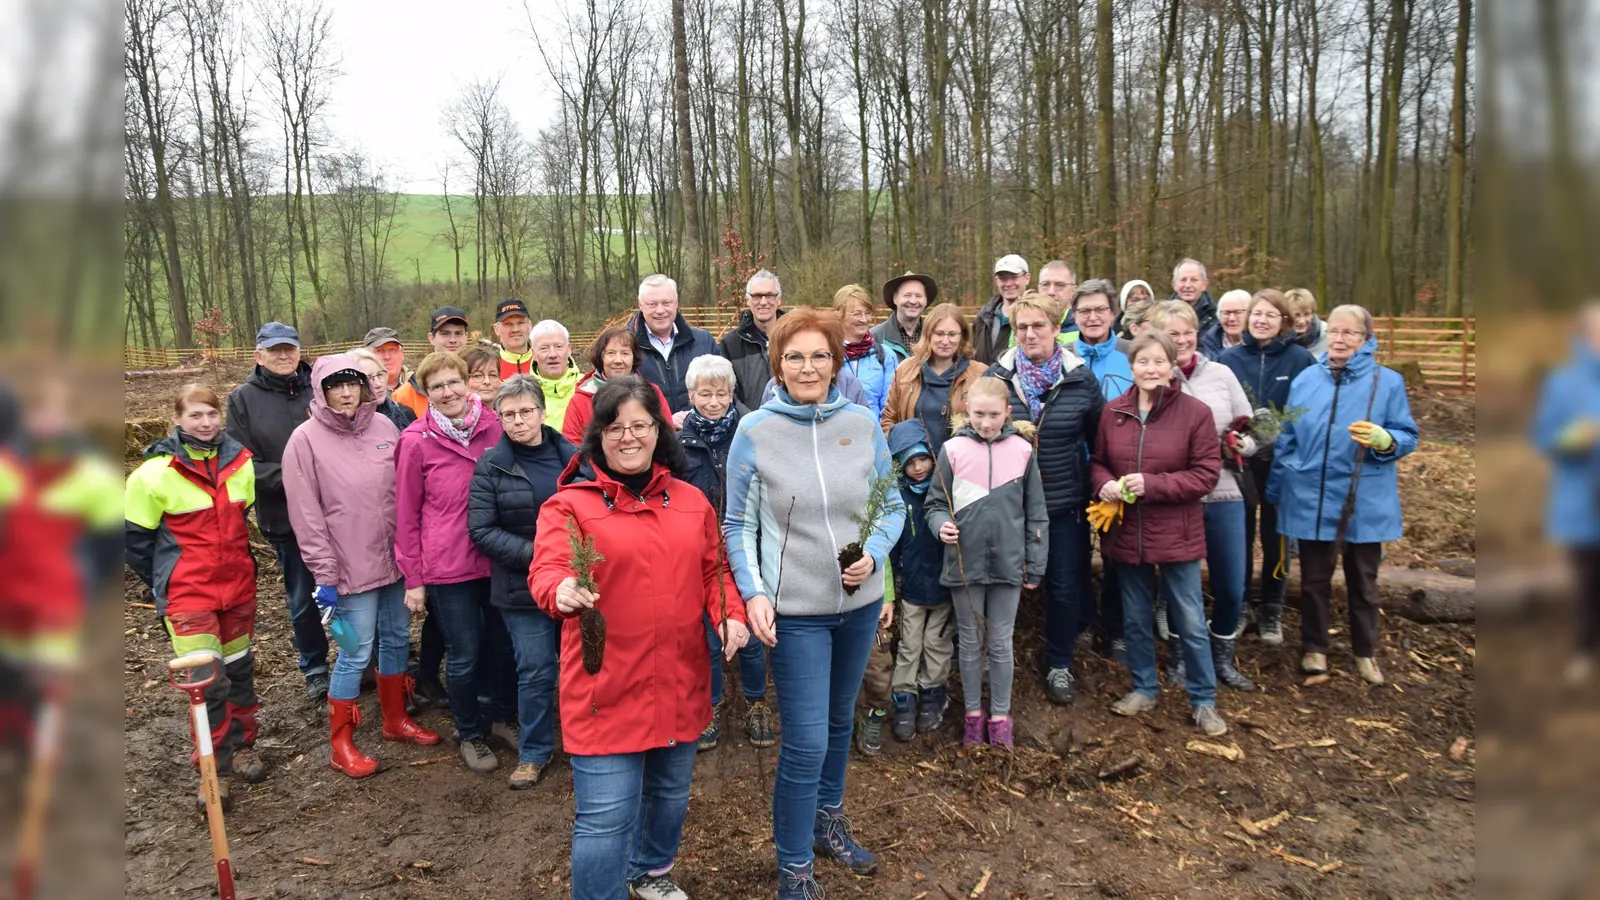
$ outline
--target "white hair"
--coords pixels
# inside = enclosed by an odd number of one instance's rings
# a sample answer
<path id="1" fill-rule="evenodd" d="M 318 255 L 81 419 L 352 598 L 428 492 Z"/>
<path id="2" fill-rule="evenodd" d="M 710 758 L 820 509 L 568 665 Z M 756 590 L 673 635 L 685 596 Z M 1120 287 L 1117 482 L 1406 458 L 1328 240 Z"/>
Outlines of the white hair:
<path id="1" fill-rule="evenodd" d="M 1217 303 L 1219 310 L 1222 305 L 1233 301 L 1237 301 L 1248 305 L 1252 296 L 1249 292 L 1242 289 L 1234 289 L 1225 293 L 1218 299 Z"/>
<path id="2" fill-rule="evenodd" d="M 643 300 L 644 294 L 651 289 L 664 286 L 670 288 L 676 298 L 678 294 L 678 287 L 676 281 L 666 275 L 657 273 L 647 276 L 639 284 L 638 299 Z"/>
<path id="3" fill-rule="evenodd" d="M 690 363 L 685 376 L 685 388 L 692 392 L 700 381 L 725 382 L 731 392 L 737 388 L 735 371 L 729 359 L 713 354 L 707 354 L 695 358 Z"/>
<path id="4" fill-rule="evenodd" d="M 745 294 L 748 299 L 751 293 L 751 288 L 757 281 L 770 280 L 774 286 L 774 292 L 781 297 L 782 293 L 781 283 L 777 275 L 773 272 L 765 268 L 761 268 L 748 279 L 745 289 Z"/>
<path id="5" fill-rule="evenodd" d="M 1187 266 L 1196 266 L 1200 271 L 1202 280 L 1209 280 L 1207 271 L 1205 265 L 1197 260 L 1192 258 L 1184 258 L 1177 263 L 1173 270 L 1172 277 L 1174 281 L 1176 281 L 1182 269 Z"/>
<path id="6" fill-rule="evenodd" d="M 1331 322 L 1335 316 L 1344 316 L 1353 318 L 1362 323 L 1366 338 L 1370 338 L 1374 333 L 1374 323 L 1372 313 L 1362 306 L 1354 304 L 1345 304 L 1333 308 L 1328 315 L 1326 321 Z"/>
<path id="7" fill-rule="evenodd" d="M 562 340 L 570 344 L 570 334 L 567 328 L 558 321 L 551 319 L 544 319 L 534 325 L 530 332 L 529 339 L 530 344 L 536 343 L 542 336 L 559 335 Z"/>

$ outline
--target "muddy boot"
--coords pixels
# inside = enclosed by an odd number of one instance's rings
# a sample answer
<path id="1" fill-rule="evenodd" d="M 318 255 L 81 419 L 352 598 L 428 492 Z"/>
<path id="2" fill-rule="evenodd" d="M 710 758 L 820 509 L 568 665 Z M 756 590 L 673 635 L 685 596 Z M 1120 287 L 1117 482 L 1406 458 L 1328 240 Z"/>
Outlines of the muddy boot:
<path id="1" fill-rule="evenodd" d="M 917 695 L 905 692 L 894 692 L 892 696 L 893 712 L 892 733 L 895 740 L 902 743 L 910 741 L 917 731 L 916 722 L 918 712 Z"/>
<path id="2" fill-rule="evenodd" d="M 407 698 L 412 692 L 412 683 L 409 677 L 403 674 L 389 675 L 378 674 L 377 679 L 382 717 L 382 735 L 385 740 L 411 743 L 424 746 L 438 745 L 441 739 L 438 734 L 417 724 L 406 712 Z"/>
<path id="3" fill-rule="evenodd" d="M 1255 692 L 1258 688 L 1251 680 L 1236 668 L 1235 661 L 1237 634 L 1232 637 L 1220 637 L 1211 633 L 1210 643 L 1216 678 L 1218 682 L 1240 692 Z"/>
<path id="4" fill-rule="evenodd" d="M 332 768 L 357 779 L 368 777 L 377 771 L 379 763 L 358 750 L 353 742 L 353 730 L 360 722 L 360 712 L 354 700 L 337 700 L 329 697 L 328 710 L 330 729 L 330 741 L 332 750 L 330 764 Z"/>
<path id="5" fill-rule="evenodd" d="M 888 718 L 888 711 L 883 709 L 869 709 L 863 717 L 856 733 L 856 743 L 858 751 L 867 756 L 878 756 L 883 750 L 883 727 Z"/>
<path id="6" fill-rule="evenodd" d="M 1167 671 L 1167 678 L 1172 687 L 1183 688 L 1186 678 L 1186 669 L 1183 643 L 1175 637 L 1168 642 L 1169 652 L 1169 665 Z"/>
<path id="7" fill-rule="evenodd" d="M 1258 630 L 1262 643 L 1268 646 L 1280 646 L 1283 642 L 1283 636 L 1281 623 L 1283 606 L 1281 598 L 1275 601 L 1265 600 L 1260 604 L 1257 614 Z"/>

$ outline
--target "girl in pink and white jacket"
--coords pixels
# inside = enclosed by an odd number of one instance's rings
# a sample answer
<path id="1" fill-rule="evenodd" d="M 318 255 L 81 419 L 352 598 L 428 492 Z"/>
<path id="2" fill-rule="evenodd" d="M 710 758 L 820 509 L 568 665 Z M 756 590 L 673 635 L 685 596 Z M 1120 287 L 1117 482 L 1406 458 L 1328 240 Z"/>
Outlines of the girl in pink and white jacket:
<path id="1" fill-rule="evenodd" d="M 942 446 L 926 504 L 927 525 L 946 545 L 941 583 L 951 589 L 959 636 L 959 661 L 965 705 L 964 745 L 988 744 L 1012 747 L 1011 691 L 1014 673 L 1012 636 L 1022 588 L 1035 589 L 1045 577 L 1048 546 L 1048 513 L 1034 447 L 1009 418 L 1008 385 L 1000 379 L 981 378 L 969 389 L 967 422 L 957 420 L 955 434 Z M 986 723 L 981 700 L 986 650 L 991 703 Z"/>

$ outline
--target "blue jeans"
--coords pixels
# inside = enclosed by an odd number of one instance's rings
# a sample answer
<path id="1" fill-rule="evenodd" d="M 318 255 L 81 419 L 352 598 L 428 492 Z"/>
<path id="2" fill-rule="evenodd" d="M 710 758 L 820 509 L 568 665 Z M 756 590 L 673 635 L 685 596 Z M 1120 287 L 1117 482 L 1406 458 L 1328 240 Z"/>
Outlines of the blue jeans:
<path id="1" fill-rule="evenodd" d="M 513 649 L 516 663 L 518 721 L 520 726 L 518 761 L 543 765 L 550 760 L 555 744 L 553 705 L 557 688 L 560 626 L 542 611 L 536 608 L 519 609 L 501 608 L 500 612 Z"/>
<path id="2" fill-rule="evenodd" d="M 1194 707 L 1214 705 L 1216 681 L 1204 613 L 1204 601 L 1200 586 L 1200 565 L 1197 561 L 1160 565 L 1163 589 L 1170 584 L 1171 591 L 1168 610 L 1169 627 L 1179 637 L 1185 662 L 1185 688 Z M 1118 568 L 1122 591 L 1129 666 L 1134 690 L 1153 699 L 1159 691 L 1154 630 L 1154 610 L 1156 566 L 1119 564 Z"/>
<path id="3" fill-rule="evenodd" d="M 378 661 L 377 672 L 382 675 L 400 675 L 405 673 L 409 648 L 409 613 L 404 604 L 404 581 L 397 582 L 356 595 L 339 595 L 336 616 L 349 624 L 360 638 L 359 648 L 352 652 L 341 651 L 336 658 L 330 681 L 329 698 L 341 700 L 354 700 L 359 696 L 362 676 L 371 659 L 376 644 Z"/>
<path id="4" fill-rule="evenodd" d="M 687 810 L 697 743 L 692 741 L 637 753 L 599 756 L 571 756 L 576 803 L 571 856 L 572 900 L 618 900 L 626 896 L 626 885 L 646 874 L 661 874 L 670 869 L 678 849 Z"/>
<path id="5" fill-rule="evenodd" d="M 766 647 L 758 641 L 753 639 L 736 652 L 742 691 L 746 699 L 753 702 L 764 699 L 766 692 L 767 673 L 766 666 Z M 709 616 L 704 616 L 710 653 L 711 675 L 711 700 L 713 707 L 722 704 L 724 697 L 723 646 L 716 629 L 712 626 Z"/>
<path id="6" fill-rule="evenodd" d="M 1082 625 L 1086 625 L 1093 613 L 1093 598 L 1090 589 L 1089 528 L 1087 519 L 1081 510 L 1073 509 L 1052 516 L 1049 523 L 1046 587 L 1047 594 L 1044 654 L 1045 663 L 1048 669 L 1070 668 L 1073 662 L 1075 643 Z"/>
<path id="7" fill-rule="evenodd" d="M 853 611 L 830 616 L 776 616 L 777 645 L 771 650 L 771 665 L 782 733 L 774 793 L 774 838 L 779 866 L 802 866 L 812 862 L 815 812 L 823 807 L 835 812 L 842 806 L 855 705 L 877 630 L 882 599 Z"/>
<path id="8" fill-rule="evenodd" d="M 304 677 L 328 672 L 329 643 L 318 610 L 312 597 L 316 580 L 303 561 L 296 539 L 291 535 L 285 538 L 270 540 L 283 575 L 288 611 L 291 619 L 293 642 L 298 655 L 298 667 Z"/>
<path id="9" fill-rule="evenodd" d="M 493 688 L 486 675 L 487 665 L 482 653 L 486 628 L 486 612 L 494 614 L 489 602 L 490 584 L 488 577 L 458 583 L 432 586 L 436 610 L 446 647 L 446 686 L 455 726 L 462 741 L 481 739 L 495 711 L 484 707 L 479 698 L 480 687 Z"/>
<path id="10" fill-rule="evenodd" d="M 1212 634 L 1225 638 L 1233 637 L 1239 626 L 1248 575 L 1248 559 L 1245 541 L 1245 503 L 1240 500 L 1204 504 L 1203 509 L 1208 571 L 1213 604 L 1210 628 Z M 1162 583 L 1162 595 L 1171 608 L 1172 594 L 1165 577 Z"/>

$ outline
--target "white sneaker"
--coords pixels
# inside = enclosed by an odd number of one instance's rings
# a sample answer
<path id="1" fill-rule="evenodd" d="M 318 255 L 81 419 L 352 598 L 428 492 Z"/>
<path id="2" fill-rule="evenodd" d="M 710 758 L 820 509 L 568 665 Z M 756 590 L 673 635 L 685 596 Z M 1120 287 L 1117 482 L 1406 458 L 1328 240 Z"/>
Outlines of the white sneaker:
<path id="1" fill-rule="evenodd" d="M 1327 673 L 1327 664 L 1326 655 L 1321 653 L 1307 653 L 1302 656 L 1300 664 L 1300 669 L 1302 673 L 1311 675 Z"/>
<path id="2" fill-rule="evenodd" d="M 1192 720 L 1205 735 L 1216 737 L 1227 733 L 1228 728 L 1224 720 L 1213 706 L 1195 706 L 1192 710 Z"/>
<path id="3" fill-rule="evenodd" d="M 634 900 L 690 900 L 689 895 L 676 885 L 667 873 L 657 876 L 646 875 L 628 886 L 628 896 Z"/>
<path id="4" fill-rule="evenodd" d="M 1131 717 L 1139 715 L 1157 706 L 1157 700 L 1137 691 L 1131 691 L 1113 704 L 1110 709 L 1114 714 Z"/>
<path id="5" fill-rule="evenodd" d="M 1372 685 L 1381 685 L 1385 684 L 1385 679 L 1374 658 L 1368 657 L 1356 657 L 1355 661 L 1358 673 L 1362 679 Z"/>

